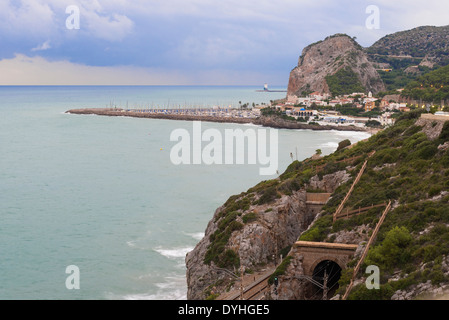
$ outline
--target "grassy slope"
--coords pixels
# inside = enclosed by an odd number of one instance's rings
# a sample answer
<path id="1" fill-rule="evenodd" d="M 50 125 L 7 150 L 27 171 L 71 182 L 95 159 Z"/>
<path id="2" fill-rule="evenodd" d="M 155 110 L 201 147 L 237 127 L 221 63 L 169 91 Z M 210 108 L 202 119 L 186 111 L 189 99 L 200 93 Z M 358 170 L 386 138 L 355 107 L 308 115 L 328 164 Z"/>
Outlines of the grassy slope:
<path id="1" fill-rule="evenodd" d="M 389 299 L 396 290 L 406 288 L 410 285 L 431 280 L 433 284 L 449 281 L 441 271 L 442 256 L 449 254 L 449 196 L 445 195 L 441 199 L 432 201 L 431 198 L 445 191 L 449 191 L 449 150 L 441 151 L 437 147 L 444 142 L 449 140 L 449 122 L 447 122 L 439 139 L 430 142 L 424 133 L 420 132 L 420 127 L 414 125 L 416 113 L 411 113 L 403 116 L 394 126 L 341 153 L 348 157 L 376 150 L 376 154 L 369 160 L 367 169 L 345 206 L 351 208 L 368 206 L 390 200 L 396 202 L 396 208 L 390 212 L 381 228 L 376 241 L 369 252 L 365 265 L 373 264 L 379 266 L 381 273 L 381 290 L 367 290 L 365 286 L 361 285 L 353 289 L 350 299 Z M 353 181 L 348 181 L 337 189 L 331 200 L 324 209 L 324 213 L 308 231 L 301 236 L 299 240 L 318 241 L 329 241 L 328 235 L 345 229 L 350 230 L 359 225 L 367 224 L 374 229 L 383 208 L 374 209 L 367 213 L 347 220 L 340 220 L 333 224 L 332 216 Z M 340 281 L 341 293 L 349 282 L 352 269 L 347 269 Z M 401 272 L 402 280 L 388 283 L 388 279 L 396 272 Z M 431 225 L 429 233 L 420 233 Z M 395 164 L 379 170 L 384 164 Z M 354 266 L 357 261 L 353 261 L 349 266 Z M 422 270 L 418 267 L 425 265 Z"/>

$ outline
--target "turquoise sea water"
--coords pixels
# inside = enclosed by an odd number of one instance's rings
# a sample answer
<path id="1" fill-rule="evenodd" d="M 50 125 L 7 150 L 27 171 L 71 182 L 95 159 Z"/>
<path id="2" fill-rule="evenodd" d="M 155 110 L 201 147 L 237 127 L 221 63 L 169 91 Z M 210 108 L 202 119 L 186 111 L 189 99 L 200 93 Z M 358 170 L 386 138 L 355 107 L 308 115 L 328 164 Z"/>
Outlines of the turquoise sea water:
<path id="1" fill-rule="evenodd" d="M 202 237 L 207 224 L 216 209 L 232 195 L 237 194 L 270 177 L 259 176 L 259 165 L 173 165 L 170 159 L 170 149 L 176 143 L 169 141 L 172 130 L 183 128 L 192 131 L 192 122 L 163 120 L 74 115 L 64 114 L 67 109 L 115 105 L 186 106 L 237 105 L 241 103 L 259 103 L 284 97 L 286 93 L 259 93 L 256 87 L 0 87 L 0 299 L 186 299 L 186 290 L 184 257 Z M 295 154 L 297 148 L 299 160 L 310 157 L 318 147 L 326 154 L 334 151 L 339 141 L 348 138 L 353 142 L 369 137 L 366 133 L 296 130 L 279 130 L 279 171 L 283 172 L 291 161 L 290 152 Z M 80 271 L 80 290 L 67 290 L 65 283 L 68 276 L 65 272 L 68 265 L 77 265 Z M 258 127 L 245 125 L 210 123 L 202 123 L 203 130 L 214 128 L 219 130 Z"/>

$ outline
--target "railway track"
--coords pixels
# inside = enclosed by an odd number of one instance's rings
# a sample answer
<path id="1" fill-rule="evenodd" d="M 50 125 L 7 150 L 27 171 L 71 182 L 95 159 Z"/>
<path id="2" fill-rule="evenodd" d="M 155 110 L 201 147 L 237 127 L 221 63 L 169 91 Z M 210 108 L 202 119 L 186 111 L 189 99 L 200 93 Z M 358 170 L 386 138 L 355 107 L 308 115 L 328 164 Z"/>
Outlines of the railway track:
<path id="1" fill-rule="evenodd" d="M 255 281 L 248 286 L 243 288 L 243 300 L 260 300 L 267 289 L 268 287 L 268 280 L 272 273 L 273 273 L 273 269 L 260 277 Z M 241 293 L 239 292 L 227 297 L 227 300 L 240 300 L 241 298 Z"/>

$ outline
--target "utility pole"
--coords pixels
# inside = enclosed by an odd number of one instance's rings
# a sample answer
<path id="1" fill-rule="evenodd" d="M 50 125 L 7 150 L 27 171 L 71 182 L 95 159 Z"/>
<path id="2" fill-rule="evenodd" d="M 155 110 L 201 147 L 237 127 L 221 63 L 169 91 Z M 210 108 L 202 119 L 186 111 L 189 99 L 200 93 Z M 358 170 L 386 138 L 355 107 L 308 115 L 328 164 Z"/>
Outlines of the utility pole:
<path id="1" fill-rule="evenodd" d="M 327 270 L 325 268 L 324 273 L 323 290 L 323 296 L 322 300 L 327 300 L 328 290 L 327 284 L 328 280 Z"/>
<path id="2" fill-rule="evenodd" d="M 243 264 L 240 268 L 241 274 L 240 292 L 240 300 L 244 300 L 243 297 Z"/>

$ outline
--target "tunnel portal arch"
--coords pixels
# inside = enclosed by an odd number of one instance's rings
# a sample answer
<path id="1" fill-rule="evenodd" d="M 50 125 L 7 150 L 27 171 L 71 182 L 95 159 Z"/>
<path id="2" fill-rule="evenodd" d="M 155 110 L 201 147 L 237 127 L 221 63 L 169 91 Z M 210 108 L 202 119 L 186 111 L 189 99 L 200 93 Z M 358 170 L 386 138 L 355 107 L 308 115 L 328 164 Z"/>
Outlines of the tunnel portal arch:
<path id="1" fill-rule="evenodd" d="M 323 260 L 317 264 L 312 273 L 312 279 L 321 284 L 325 289 L 319 287 L 314 284 L 314 298 L 326 299 L 326 300 L 333 296 L 339 287 L 338 283 L 341 277 L 342 272 L 343 268 L 336 262 L 332 260 Z"/>

